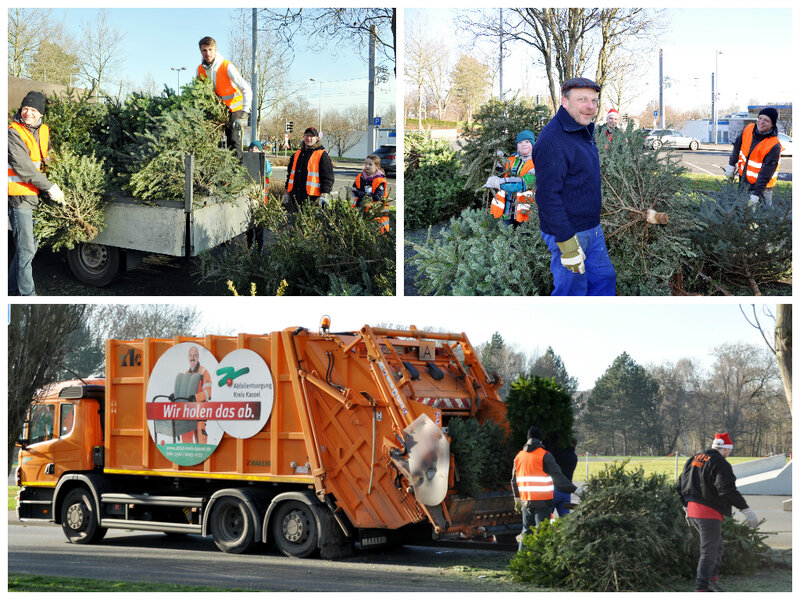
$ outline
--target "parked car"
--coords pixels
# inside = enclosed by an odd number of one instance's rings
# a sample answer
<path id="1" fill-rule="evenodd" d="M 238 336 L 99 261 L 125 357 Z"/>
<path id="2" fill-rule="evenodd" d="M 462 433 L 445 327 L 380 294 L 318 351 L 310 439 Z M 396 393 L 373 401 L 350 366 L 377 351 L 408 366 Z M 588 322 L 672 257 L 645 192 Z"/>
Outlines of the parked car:
<path id="1" fill-rule="evenodd" d="M 382 145 L 373 152 L 380 158 L 381 164 L 381 169 L 387 174 L 396 174 L 396 145 Z"/>
<path id="2" fill-rule="evenodd" d="M 781 156 L 792 156 L 792 138 L 785 134 L 779 132 L 778 136 L 782 148 L 781 152 Z"/>
<path id="3" fill-rule="evenodd" d="M 655 150 L 659 150 L 662 146 L 670 148 L 697 150 L 701 143 L 695 138 L 689 137 L 676 130 L 664 129 L 663 130 L 657 129 L 649 132 L 645 138 L 645 147 L 651 147 Z"/>

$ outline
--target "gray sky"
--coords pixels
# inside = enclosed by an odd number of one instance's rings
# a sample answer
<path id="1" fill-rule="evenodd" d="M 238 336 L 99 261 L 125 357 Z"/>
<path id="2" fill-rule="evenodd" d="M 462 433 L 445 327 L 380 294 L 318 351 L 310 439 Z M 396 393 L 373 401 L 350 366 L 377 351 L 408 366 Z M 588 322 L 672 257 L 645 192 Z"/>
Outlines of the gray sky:
<path id="1" fill-rule="evenodd" d="M 635 301 L 571 300 L 500 298 L 241 298 L 209 299 L 197 304 L 204 316 L 203 331 L 194 333 L 265 333 L 295 326 L 302 326 L 317 331 L 322 314 L 331 315 L 333 331 L 356 330 L 365 324 L 385 323 L 431 327 L 466 333 L 473 345 L 488 341 L 497 330 L 506 342 L 531 355 L 543 353 L 549 345 L 561 356 L 569 373 L 578 378 L 580 389 L 590 388 L 620 353 L 626 352 L 641 365 L 692 358 L 706 368 L 712 364 L 710 353 L 720 344 L 742 342 L 765 347 L 760 334 L 746 323 L 738 304 L 715 299 L 712 303 L 701 299 L 651 302 L 647 299 Z M 775 323 L 758 312 L 763 324 L 771 330 Z M 775 304 L 766 304 L 770 311 L 774 314 Z"/>

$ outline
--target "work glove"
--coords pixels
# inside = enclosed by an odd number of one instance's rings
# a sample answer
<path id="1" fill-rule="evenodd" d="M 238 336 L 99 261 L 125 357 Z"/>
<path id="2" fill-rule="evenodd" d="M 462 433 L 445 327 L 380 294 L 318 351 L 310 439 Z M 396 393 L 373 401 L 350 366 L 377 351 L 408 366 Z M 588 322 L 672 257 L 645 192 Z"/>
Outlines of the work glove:
<path id="1" fill-rule="evenodd" d="M 736 169 L 734 165 L 728 165 L 725 169 L 725 176 L 726 176 L 728 180 L 733 181 L 735 177 L 736 171 Z"/>
<path id="2" fill-rule="evenodd" d="M 586 257 L 580 245 L 577 234 L 567 240 L 560 242 L 556 242 L 561 252 L 561 262 L 564 267 L 577 274 L 581 274 L 585 273 L 584 261 Z"/>
<path id="3" fill-rule="evenodd" d="M 745 517 L 745 521 L 748 526 L 753 529 L 757 528 L 759 523 L 759 519 L 753 509 L 748 507 L 747 509 L 740 510 L 741 514 Z"/>
<path id="4" fill-rule="evenodd" d="M 504 178 L 496 176 L 490 176 L 483 187 L 496 189 L 500 189 L 500 187 L 504 181 Z"/>
<path id="5" fill-rule="evenodd" d="M 290 200 L 290 195 L 288 192 L 284 192 L 282 196 L 282 204 L 285 206 L 289 204 Z"/>
<path id="6" fill-rule="evenodd" d="M 66 205 L 65 195 L 58 185 L 54 184 L 52 187 L 47 190 L 47 192 L 52 200 L 62 205 Z"/>
<path id="7" fill-rule="evenodd" d="M 330 205 L 329 194 L 323 194 L 319 197 L 318 201 L 318 205 L 322 208 L 330 208 Z"/>
<path id="8" fill-rule="evenodd" d="M 752 194 L 749 197 L 749 207 L 753 208 L 754 207 L 759 203 L 760 199 L 758 195 Z"/>
<path id="9" fill-rule="evenodd" d="M 514 502 L 514 509 L 516 513 L 521 513 L 522 511 L 522 503 L 521 499 L 515 497 Z"/>

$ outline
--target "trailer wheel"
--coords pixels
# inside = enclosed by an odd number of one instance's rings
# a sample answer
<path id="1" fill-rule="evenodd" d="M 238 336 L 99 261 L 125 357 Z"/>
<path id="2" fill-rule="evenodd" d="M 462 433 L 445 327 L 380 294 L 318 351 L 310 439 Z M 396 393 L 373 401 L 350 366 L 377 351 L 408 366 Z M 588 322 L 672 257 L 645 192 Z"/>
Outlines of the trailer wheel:
<path id="1" fill-rule="evenodd" d="M 90 492 L 85 488 L 79 488 L 69 491 L 62 505 L 61 514 L 62 528 L 69 542 L 79 544 L 91 544 L 99 542 L 106 535 L 107 529 L 99 526 L 98 512 Z"/>
<path id="2" fill-rule="evenodd" d="M 67 252 L 67 260 L 72 273 L 83 283 L 96 287 L 102 287 L 110 283 L 119 276 L 121 264 L 121 254 L 118 248 L 101 244 L 85 243 L 78 245 Z"/>
<path id="3" fill-rule="evenodd" d="M 317 527 L 317 522 L 311 507 L 299 501 L 287 501 L 278 506 L 272 521 L 273 536 L 280 551 L 287 556 L 301 558 L 310 556 L 317 550 L 319 533 Z"/>
<path id="4" fill-rule="evenodd" d="M 255 527 L 248 509 L 242 501 L 234 497 L 222 497 L 215 502 L 209 523 L 212 536 L 217 547 L 224 552 L 238 554 L 247 552 L 254 545 L 254 533 Z"/>

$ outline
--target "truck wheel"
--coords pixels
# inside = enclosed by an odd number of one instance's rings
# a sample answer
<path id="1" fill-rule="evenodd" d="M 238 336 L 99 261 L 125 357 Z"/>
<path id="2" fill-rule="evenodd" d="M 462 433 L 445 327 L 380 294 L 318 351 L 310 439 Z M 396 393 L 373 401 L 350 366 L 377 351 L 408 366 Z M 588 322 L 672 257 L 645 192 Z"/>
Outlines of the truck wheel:
<path id="1" fill-rule="evenodd" d="M 299 501 L 288 501 L 278 506 L 272 521 L 273 536 L 280 551 L 287 556 L 301 558 L 308 557 L 317 550 L 318 533 L 316 520 L 311 507 Z"/>
<path id="2" fill-rule="evenodd" d="M 102 287 L 112 282 L 120 274 L 121 256 L 120 250 L 116 247 L 90 243 L 80 244 L 67 252 L 68 263 L 73 274 L 83 283 L 96 287 Z"/>
<path id="3" fill-rule="evenodd" d="M 224 552 L 237 554 L 246 552 L 254 545 L 254 533 L 255 527 L 248 509 L 242 501 L 234 497 L 222 497 L 215 502 L 210 519 L 210 530 L 217 547 Z"/>
<path id="4" fill-rule="evenodd" d="M 79 488 L 69 491 L 61 507 L 61 516 L 62 528 L 69 542 L 79 544 L 91 544 L 99 542 L 106 534 L 107 529 L 99 526 L 98 513 L 90 492 L 85 488 Z"/>

